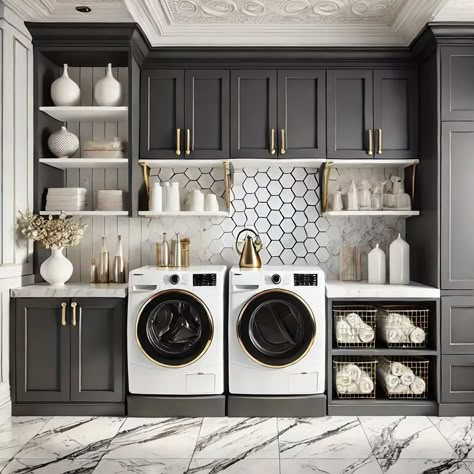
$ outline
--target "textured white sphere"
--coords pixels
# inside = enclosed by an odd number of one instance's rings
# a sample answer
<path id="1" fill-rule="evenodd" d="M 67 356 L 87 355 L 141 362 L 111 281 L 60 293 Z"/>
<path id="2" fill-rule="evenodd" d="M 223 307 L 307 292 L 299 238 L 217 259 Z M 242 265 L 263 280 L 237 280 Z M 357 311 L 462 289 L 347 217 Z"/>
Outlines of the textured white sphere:
<path id="1" fill-rule="evenodd" d="M 79 141 L 78 137 L 74 134 L 70 132 L 63 126 L 61 129 L 51 134 L 48 140 L 48 146 L 50 150 L 56 157 L 61 158 L 66 158 L 70 156 L 76 152 L 79 148 Z"/>

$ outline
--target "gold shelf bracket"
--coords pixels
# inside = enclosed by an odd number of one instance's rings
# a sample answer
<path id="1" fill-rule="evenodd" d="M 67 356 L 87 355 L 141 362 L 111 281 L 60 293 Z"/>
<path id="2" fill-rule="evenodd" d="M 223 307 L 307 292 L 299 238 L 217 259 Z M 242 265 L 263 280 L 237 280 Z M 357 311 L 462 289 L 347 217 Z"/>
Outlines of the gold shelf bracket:
<path id="1" fill-rule="evenodd" d="M 223 162 L 224 174 L 225 196 L 227 211 L 230 212 L 230 191 L 234 181 L 234 172 L 232 163 L 229 164 L 228 160 Z"/>
<path id="2" fill-rule="evenodd" d="M 327 211 L 328 203 L 328 194 L 329 180 L 333 162 L 329 161 L 326 162 L 322 164 L 322 181 L 323 179 L 322 188 L 322 212 L 326 212 Z"/>
<path id="3" fill-rule="evenodd" d="M 150 168 L 147 163 L 143 163 L 143 162 L 139 164 L 143 167 L 143 173 L 144 181 L 148 198 L 150 197 Z"/>
<path id="4" fill-rule="evenodd" d="M 412 167 L 411 186 L 411 192 L 412 206 L 413 206 L 415 195 L 415 189 L 416 175 L 416 171 L 417 163 L 413 163 Z"/>

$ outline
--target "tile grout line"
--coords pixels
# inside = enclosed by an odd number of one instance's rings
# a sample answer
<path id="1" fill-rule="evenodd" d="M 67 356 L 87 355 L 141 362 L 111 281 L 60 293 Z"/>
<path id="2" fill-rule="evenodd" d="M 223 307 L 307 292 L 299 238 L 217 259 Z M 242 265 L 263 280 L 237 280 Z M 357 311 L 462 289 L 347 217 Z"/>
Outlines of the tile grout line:
<path id="1" fill-rule="evenodd" d="M 278 455 L 279 473 L 281 474 L 281 462 L 280 443 L 280 436 L 279 421 L 279 417 L 274 417 L 276 418 L 277 432 L 277 439 L 278 451 Z"/>
<path id="2" fill-rule="evenodd" d="M 360 418 L 362 417 L 358 416 L 357 415 L 357 419 L 362 430 L 364 434 L 370 448 L 370 457 L 373 458 L 374 458 L 382 473 L 384 472 L 382 467 L 377 457 L 376 458 L 373 452 L 373 448 L 365 429 L 362 422 Z"/>
<path id="3" fill-rule="evenodd" d="M 192 455 L 191 455 L 186 472 L 188 472 L 191 467 L 191 464 L 194 458 L 194 455 L 196 451 L 197 445 L 201 432 L 205 417 L 201 417 L 201 421 L 198 433 Z"/>

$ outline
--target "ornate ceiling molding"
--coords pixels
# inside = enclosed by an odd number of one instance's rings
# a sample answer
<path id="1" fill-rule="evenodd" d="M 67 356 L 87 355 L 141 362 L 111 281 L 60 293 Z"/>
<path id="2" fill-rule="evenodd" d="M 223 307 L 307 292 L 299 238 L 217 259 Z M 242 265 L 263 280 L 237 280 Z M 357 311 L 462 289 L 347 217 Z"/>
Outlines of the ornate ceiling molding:
<path id="1" fill-rule="evenodd" d="M 450 0 L 440 9 L 434 20 L 439 22 L 448 21 L 460 21 L 465 22 L 474 20 L 474 0 Z"/>

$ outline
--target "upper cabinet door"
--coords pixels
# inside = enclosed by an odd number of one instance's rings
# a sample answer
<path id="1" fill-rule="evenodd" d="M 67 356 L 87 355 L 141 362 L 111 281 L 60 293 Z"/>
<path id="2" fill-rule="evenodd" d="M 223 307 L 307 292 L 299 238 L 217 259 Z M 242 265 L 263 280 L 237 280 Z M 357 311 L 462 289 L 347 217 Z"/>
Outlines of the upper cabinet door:
<path id="1" fill-rule="evenodd" d="M 230 157 L 229 148 L 230 97 L 230 74 L 228 70 L 187 70 L 185 74 L 185 123 L 184 140 L 185 158 L 196 159 L 225 159 Z"/>
<path id="2" fill-rule="evenodd" d="M 335 159 L 339 158 L 344 159 L 354 158 L 359 159 L 374 157 L 370 152 L 374 145 L 373 140 L 369 140 L 370 131 L 373 131 L 373 97 L 372 70 L 329 70 L 327 78 L 328 99 L 327 110 L 327 157 Z"/>
<path id="3" fill-rule="evenodd" d="M 141 82 L 141 106 L 140 157 L 161 159 L 180 158 L 184 157 L 184 69 L 170 70 L 143 70 Z"/>
<path id="4" fill-rule="evenodd" d="M 278 154 L 280 158 L 326 158 L 326 72 L 321 70 L 279 70 L 278 75 Z"/>
<path id="5" fill-rule="evenodd" d="M 473 186 L 472 179 L 474 175 L 474 161 L 471 157 L 474 146 L 474 123 L 466 122 L 442 123 L 441 198 L 441 289 L 465 289 L 474 290 L 474 212 L 470 204 Z"/>
<path id="6" fill-rule="evenodd" d="M 64 402 L 69 400 L 70 396 L 70 330 L 68 318 L 69 300 L 50 298 L 20 298 L 15 300 L 15 356 L 16 402 Z"/>
<path id="7" fill-rule="evenodd" d="M 71 400 L 83 402 L 123 402 L 124 398 L 125 323 L 124 300 L 119 298 L 77 298 L 70 303 L 76 306 L 70 310 L 71 314 Z"/>
<path id="8" fill-rule="evenodd" d="M 238 70 L 231 72 L 231 157 L 236 158 L 275 158 L 277 154 L 277 75 L 276 70 L 265 70 Z"/>
<path id="9" fill-rule="evenodd" d="M 374 70 L 374 144 L 375 148 L 374 157 L 391 159 L 418 158 L 418 90 L 417 75 L 414 70 Z"/>
<path id="10" fill-rule="evenodd" d="M 457 46 L 459 47 L 443 47 L 441 51 L 441 109 L 442 121 L 474 121 L 474 47 Z"/>

